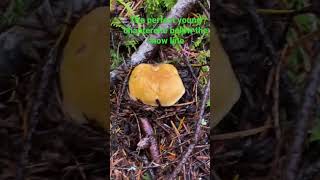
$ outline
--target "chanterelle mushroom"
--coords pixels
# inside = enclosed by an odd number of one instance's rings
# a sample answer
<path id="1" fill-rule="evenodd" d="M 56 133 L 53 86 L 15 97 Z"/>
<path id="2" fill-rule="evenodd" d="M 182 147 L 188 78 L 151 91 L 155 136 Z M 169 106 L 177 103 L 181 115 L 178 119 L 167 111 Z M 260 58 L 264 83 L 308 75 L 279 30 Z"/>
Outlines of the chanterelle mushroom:
<path id="1" fill-rule="evenodd" d="M 185 92 L 185 88 L 176 68 L 170 64 L 140 64 L 134 68 L 130 77 L 129 82 L 129 94 L 132 99 L 135 100 L 139 99 L 141 101 L 145 104 L 153 106 L 158 106 L 157 101 L 158 100 L 161 106 L 172 106 L 182 97 Z"/>
<path id="2" fill-rule="evenodd" d="M 222 46 L 218 36 L 214 28 L 210 28 L 213 30 L 213 37 L 211 37 L 211 44 L 210 42 L 211 47 L 213 63 L 212 62 L 213 68 L 213 84 L 212 82 L 213 90 L 213 121 L 211 121 L 211 127 L 215 127 L 231 109 L 234 104 L 236 103 L 240 96 L 241 92 L 240 86 L 229 61 L 229 58 Z"/>
<path id="3" fill-rule="evenodd" d="M 103 127 L 106 127 L 108 120 L 106 108 L 107 104 L 106 100 L 107 96 L 106 91 L 107 87 L 107 83 L 106 79 L 107 75 L 107 53 L 106 48 L 108 40 L 106 20 L 108 7 L 101 7 L 95 9 L 88 14 L 81 18 L 72 31 L 63 53 L 63 58 L 60 69 L 61 86 L 63 97 L 63 104 L 66 111 L 76 121 L 82 123 L 86 122 L 86 118 L 94 120 Z"/>

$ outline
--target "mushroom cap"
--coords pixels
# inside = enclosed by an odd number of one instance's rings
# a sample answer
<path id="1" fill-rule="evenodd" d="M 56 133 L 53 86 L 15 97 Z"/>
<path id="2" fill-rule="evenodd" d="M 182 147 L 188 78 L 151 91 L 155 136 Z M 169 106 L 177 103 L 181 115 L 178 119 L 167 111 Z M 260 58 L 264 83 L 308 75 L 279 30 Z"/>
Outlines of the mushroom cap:
<path id="1" fill-rule="evenodd" d="M 229 58 L 221 44 L 221 43 L 217 34 L 215 28 L 211 28 L 212 32 L 211 41 L 211 50 L 213 53 L 212 57 L 213 77 L 212 90 L 213 88 L 213 121 L 211 121 L 211 127 L 215 127 L 231 109 L 238 100 L 240 98 L 241 92 L 240 86 L 235 74 L 230 63 Z"/>
<path id="2" fill-rule="evenodd" d="M 101 126 L 106 127 L 108 121 L 106 105 L 107 107 L 107 96 L 106 92 L 107 86 L 107 53 L 106 48 L 108 40 L 106 20 L 108 7 L 101 7 L 93 10 L 81 18 L 75 26 L 70 34 L 68 41 L 64 49 L 62 62 L 60 68 L 60 78 L 64 110 L 71 116 L 73 120 L 83 124 L 89 119 L 95 120 Z"/>
<path id="3" fill-rule="evenodd" d="M 162 107 L 163 106 L 171 106 L 175 104 L 183 95 L 185 93 L 185 89 L 182 81 L 177 70 L 173 65 L 169 64 L 140 64 L 135 67 L 131 74 L 129 81 L 129 93 L 130 97 L 134 100 L 139 100 L 148 105 L 154 106 L 158 106 L 157 101 L 158 99 Z"/>

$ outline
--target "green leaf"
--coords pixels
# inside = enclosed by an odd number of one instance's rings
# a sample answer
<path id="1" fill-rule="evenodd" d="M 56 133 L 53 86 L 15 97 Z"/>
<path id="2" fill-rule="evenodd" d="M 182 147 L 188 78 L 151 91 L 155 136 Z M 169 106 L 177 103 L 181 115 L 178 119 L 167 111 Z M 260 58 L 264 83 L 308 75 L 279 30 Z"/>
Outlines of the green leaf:
<path id="1" fill-rule="evenodd" d="M 177 0 L 164 0 L 163 2 L 165 6 L 167 9 L 168 10 L 169 10 L 175 5 Z"/>
<path id="2" fill-rule="evenodd" d="M 121 4 L 122 4 L 127 11 L 127 12 L 129 16 L 133 16 L 135 13 L 135 11 L 131 8 L 132 2 L 131 1 L 127 2 L 124 2 L 124 0 L 116 0 Z"/>
<path id="3" fill-rule="evenodd" d="M 302 14 L 304 15 L 299 15 L 294 18 L 294 19 L 297 23 L 300 28 L 301 28 L 303 32 L 310 32 L 315 31 L 317 19 L 316 16 L 315 16 L 311 14 Z"/>
<path id="4" fill-rule="evenodd" d="M 142 175 L 142 179 L 145 180 L 152 180 L 152 179 L 151 175 L 147 172 L 146 172 Z"/>
<path id="5" fill-rule="evenodd" d="M 210 99 L 209 99 L 206 104 L 207 107 L 210 107 L 211 103 Z"/>

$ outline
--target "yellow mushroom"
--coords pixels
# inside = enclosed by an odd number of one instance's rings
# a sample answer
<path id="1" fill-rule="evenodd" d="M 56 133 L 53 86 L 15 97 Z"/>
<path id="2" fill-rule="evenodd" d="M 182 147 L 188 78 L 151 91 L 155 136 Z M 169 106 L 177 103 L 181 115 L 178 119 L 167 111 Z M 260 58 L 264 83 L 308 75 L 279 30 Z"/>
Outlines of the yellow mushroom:
<path id="1" fill-rule="evenodd" d="M 185 93 L 185 89 L 182 81 L 177 70 L 173 65 L 169 64 L 155 64 L 157 65 L 149 64 L 141 64 L 136 66 L 132 72 L 130 76 L 129 83 L 129 94 L 132 99 L 135 100 L 139 99 L 141 101 L 145 104 L 153 106 L 158 106 L 157 101 L 158 100 L 161 106 L 171 106 L 175 104 L 183 95 Z"/>
<path id="2" fill-rule="evenodd" d="M 211 46 L 212 55 L 213 83 L 212 82 L 213 90 L 212 88 L 213 94 L 213 106 L 212 104 L 213 112 L 213 121 L 211 121 L 211 127 L 215 127 L 231 109 L 238 100 L 240 96 L 241 92 L 240 86 L 238 81 L 235 75 L 229 60 L 229 58 L 222 46 L 218 36 L 216 32 L 215 28 L 211 28 L 212 32 L 210 47 Z"/>
<path id="3" fill-rule="evenodd" d="M 106 20 L 108 7 L 101 7 L 93 10 L 88 14 L 81 18 L 72 31 L 63 53 L 63 58 L 60 69 L 61 88 L 63 97 L 63 105 L 66 112 L 76 121 L 80 123 L 86 123 L 87 118 L 94 120 L 103 127 L 106 127 L 109 117 L 107 117 L 107 99 L 106 89 L 108 88 L 107 84 L 107 75 L 108 71 L 107 66 L 107 53 L 106 48 L 108 45 L 107 29 Z"/>

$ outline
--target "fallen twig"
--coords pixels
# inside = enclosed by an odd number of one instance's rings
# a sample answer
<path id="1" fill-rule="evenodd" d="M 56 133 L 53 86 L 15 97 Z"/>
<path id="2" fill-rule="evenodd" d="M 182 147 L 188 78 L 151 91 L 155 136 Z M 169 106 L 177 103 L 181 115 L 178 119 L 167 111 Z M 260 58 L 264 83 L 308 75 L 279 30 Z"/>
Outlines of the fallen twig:
<path id="1" fill-rule="evenodd" d="M 190 72 L 196 84 L 197 84 L 197 80 L 198 80 L 195 74 L 191 65 L 190 64 L 189 59 L 186 55 L 184 58 L 186 65 L 187 65 Z"/>
<path id="2" fill-rule="evenodd" d="M 231 133 L 219 134 L 213 136 L 211 140 L 212 141 L 225 140 L 230 139 L 241 138 L 258 134 L 259 133 L 263 132 L 271 128 L 273 126 L 269 125 L 264 125 L 264 126 L 247 130 L 235 132 Z"/>
<path id="3" fill-rule="evenodd" d="M 160 154 L 158 145 L 156 139 L 155 140 L 153 129 L 151 125 L 148 120 L 149 119 L 144 118 L 140 118 L 141 126 L 141 127 L 146 135 L 150 144 L 149 145 L 149 150 L 152 158 L 154 162 L 159 163 L 160 163 Z"/>
<path id="4" fill-rule="evenodd" d="M 48 60 L 42 70 L 42 74 L 38 90 L 33 100 L 29 117 L 29 123 L 28 130 L 24 139 L 24 143 L 22 151 L 20 156 L 18 160 L 16 178 L 17 180 L 21 180 L 26 179 L 25 174 L 25 168 L 28 164 L 28 160 L 29 152 L 32 147 L 32 136 L 40 120 L 41 116 L 41 112 L 48 104 L 47 100 L 48 100 L 50 86 L 53 84 L 56 70 L 57 69 L 58 61 L 61 50 L 62 44 L 66 42 L 67 26 L 64 26 L 61 32 L 59 37 L 54 45 L 48 55 Z M 70 10 L 66 18 L 69 19 L 71 16 L 71 12 Z"/>
<path id="5" fill-rule="evenodd" d="M 280 76 L 281 66 L 285 61 L 288 56 L 288 46 L 286 45 L 282 51 L 280 59 L 276 67 L 273 67 L 274 80 L 273 97 L 274 101 L 272 109 L 274 130 L 276 137 L 276 146 L 275 153 L 272 164 L 271 169 L 269 172 L 269 179 L 276 178 L 278 175 L 277 170 L 279 169 L 280 153 L 281 150 L 283 145 L 283 138 L 281 138 L 280 118 L 279 109 L 279 96 L 280 80 Z"/>
<path id="6" fill-rule="evenodd" d="M 119 118 L 118 117 L 119 112 L 121 107 L 121 103 L 125 93 L 126 88 L 128 83 L 129 77 L 131 73 L 131 70 L 129 70 L 129 71 L 124 81 L 123 80 L 121 91 L 118 97 L 117 107 L 116 111 L 116 115 L 115 119 Z"/>
<path id="7" fill-rule="evenodd" d="M 276 65 L 275 69 L 274 82 L 273 95 L 274 103 L 272 109 L 273 113 L 274 125 L 275 133 L 278 141 L 280 141 L 281 137 L 280 121 L 279 106 L 279 99 L 280 77 L 281 67 L 283 62 L 287 56 L 287 51 L 288 49 L 286 45 L 281 54 L 280 60 Z"/>
<path id="8" fill-rule="evenodd" d="M 266 31 L 263 20 L 260 17 L 257 13 L 254 1 L 253 0 L 249 0 L 248 2 L 247 0 L 247 6 L 245 6 L 245 7 L 252 19 L 257 28 L 257 30 L 262 38 L 265 46 L 268 52 L 270 59 L 270 63 L 268 64 L 275 64 L 278 57 L 276 51 L 272 42 Z"/>
<path id="9" fill-rule="evenodd" d="M 182 157 L 179 163 L 174 170 L 168 179 L 171 180 L 176 179 L 177 176 L 181 169 L 188 159 L 192 152 L 196 144 L 198 143 L 201 132 L 201 122 L 204 117 L 204 113 L 207 102 L 209 98 L 210 90 L 210 80 L 209 80 L 206 86 L 204 94 L 202 100 L 200 108 L 200 112 L 197 118 L 197 121 L 196 128 L 194 136 L 194 140 L 189 146 L 186 152 Z"/>
<path id="10" fill-rule="evenodd" d="M 287 165 L 284 172 L 285 178 L 287 180 L 295 180 L 297 176 L 298 167 L 300 162 L 303 149 L 307 133 L 308 127 L 309 122 L 311 118 L 310 117 L 312 110 L 315 107 L 316 103 L 314 102 L 316 98 L 315 98 L 317 91 L 318 86 L 319 88 L 320 82 L 320 53 L 314 62 L 313 68 L 310 73 L 308 77 L 303 96 L 303 102 L 301 103 L 301 107 L 297 114 L 296 119 L 294 131 L 294 135 L 292 141 L 287 158 L 288 160 Z"/>

